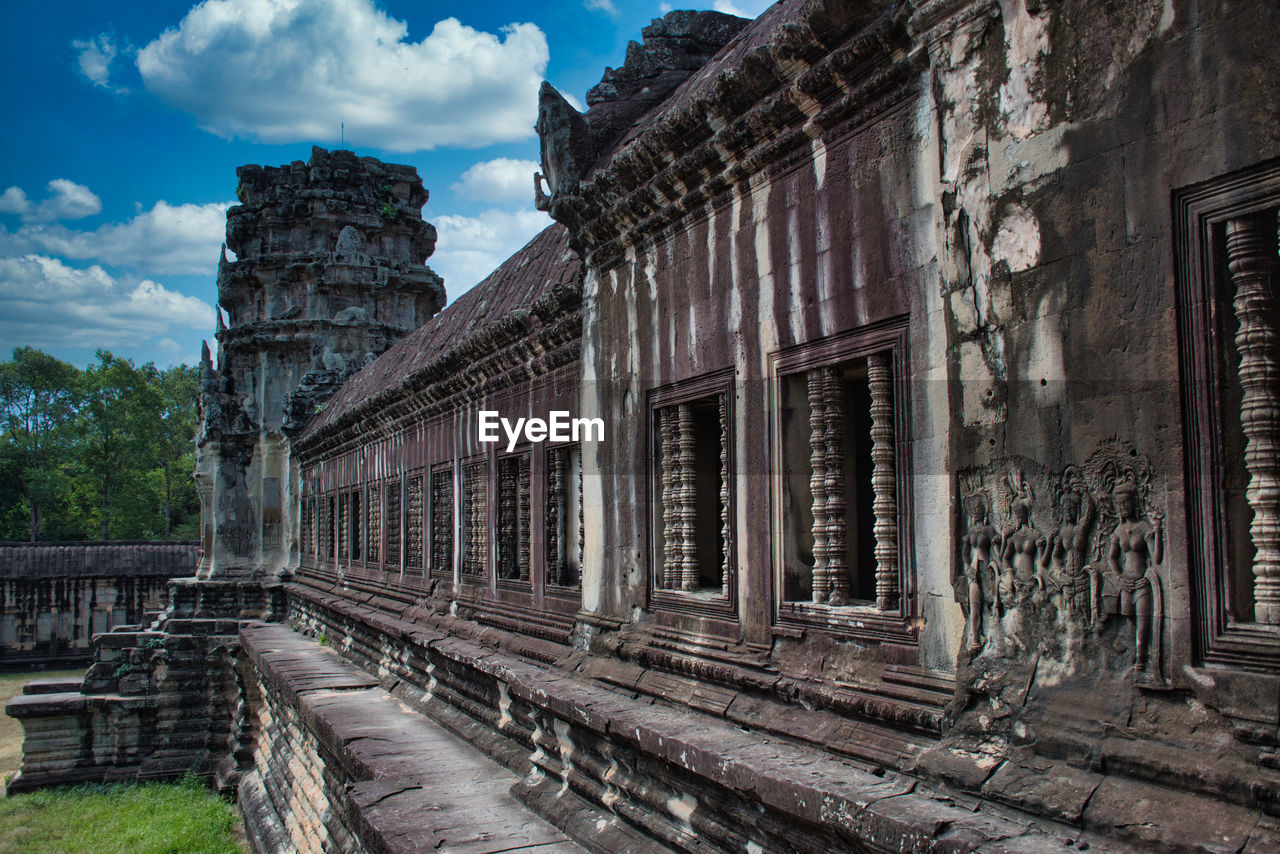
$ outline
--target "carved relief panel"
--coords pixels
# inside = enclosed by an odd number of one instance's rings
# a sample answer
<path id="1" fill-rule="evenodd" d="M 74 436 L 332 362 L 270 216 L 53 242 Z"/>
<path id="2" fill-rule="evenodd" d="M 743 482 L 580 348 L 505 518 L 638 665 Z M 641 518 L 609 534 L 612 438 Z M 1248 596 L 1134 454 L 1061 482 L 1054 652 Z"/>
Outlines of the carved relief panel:
<path id="1" fill-rule="evenodd" d="M 1083 464 L 1052 473 L 1031 460 L 1014 460 L 1003 466 L 961 472 L 960 480 L 964 523 L 960 546 L 961 575 L 955 579 L 956 595 L 966 611 L 965 646 L 975 655 L 1019 655 L 1029 649 L 1070 662 L 1103 661 L 1131 667 L 1138 679 L 1163 680 L 1162 628 L 1165 617 L 1164 539 L 1161 495 L 1154 495 L 1152 463 L 1129 443 L 1114 439 L 1104 442 Z M 1101 640 L 1104 633 L 1119 639 L 1123 662 L 1106 652 L 1118 646 Z"/>

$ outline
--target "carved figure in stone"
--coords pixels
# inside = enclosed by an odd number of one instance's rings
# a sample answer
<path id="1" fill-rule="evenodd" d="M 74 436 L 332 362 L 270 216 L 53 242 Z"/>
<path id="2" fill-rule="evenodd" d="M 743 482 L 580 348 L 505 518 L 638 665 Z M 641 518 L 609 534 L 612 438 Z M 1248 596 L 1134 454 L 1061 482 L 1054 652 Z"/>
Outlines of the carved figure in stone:
<path id="1" fill-rule="evenodd" d="M 1031 522 L 1034 494 L 1020 471 L 1010 476 L 1009 484 L 1013 491 L 1012 511 L 1015 526 L 1004 535 L 1001 556 L 1002 570 L 998 594 L 1004 606 L 1026 595 L 1033 582 L 1037 587 L 1037 593 L 1043 594 L 1043 580 L 1038 569 L 1046 550 L 1047 538 Z"/>
<path id="2" fill-rule="evenodd" d="M 1070 486 L 1063 492 L 1060 502 L 1063 518 L 1060 527 L 1050 535 L 1041 560 L 1043 582 L 1050 592 L 1058 593 L 1068 620 L 1079 620 L 1083 616 L 1091 626 L 1096 619 L 1094 604 L 1096 598 L 1097 576 L 1087 568 L 1086 564 L 1095 513 L 1095 504 L 1089 491 L 1081 486 Z"/>
<path id="3" fill-rule="evenodd" d="M 1125 480 L 1113 490 L 1113 501 L 1119 519 L 1109 541 L 1109 580 L 1118 589 L 1116 609 L 1120 615 L 1135 617 L 1135 670 L 1148 673 L 1150 665 L 1149 647 L 1162 607 L 1160 581 L 1154 567 L 1163 562 L 1162 519 L 1157 515 L 1153 521 L 1140 514 L 1138 488 L 1133 481 Z"/>
<path id="4" fill-rule="evenodd" d="M 964 502 L 968 523 L 967 529 L 962 539 L 962 556 L 968 588 L 969 607 L 968 611 L 967 644 L 971 652 L 981 648 L 981 634 L 982 616 L 987 598 L 992 600 L 994 611 L 999 614 L 1000 602 L 995 590 L 999 569 L 993 557 L 1000 547 L 1000 535 L 989 521 L 989 512 L 986 497 L 979 493 L 968 495 Z"/>

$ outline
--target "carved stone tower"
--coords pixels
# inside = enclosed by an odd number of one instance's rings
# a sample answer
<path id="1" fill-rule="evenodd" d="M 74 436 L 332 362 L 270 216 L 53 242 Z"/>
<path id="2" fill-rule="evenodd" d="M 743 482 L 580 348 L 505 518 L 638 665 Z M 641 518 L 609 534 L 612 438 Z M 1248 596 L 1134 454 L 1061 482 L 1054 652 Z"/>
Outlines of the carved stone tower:
<path id="1" fill-rule="evenodd" d="M 420 217 L 428 195 L 414 168 L 314 147 L 310 162 L 297 161 L 278 168 L 251 165 L 238 168 L 240 205 L 229 209 L 225 245 L 218 272 L 218 355 L 216 371 L 205 347 L 196 476 L 201 501 L 203 558 L 197 576 L 206 580 L 263 581 L 276 579 L 296 562 L 298 522 L 293 516 L 296 477 L 290 466 L 289 437 L 304 425 L 351 374 L 439 311 L 446 301 L 442 279 L 422 263 L 434 252 L 435 229 Z M 235 252 L 236 260 L 226 258 L 226 247 Z"/>

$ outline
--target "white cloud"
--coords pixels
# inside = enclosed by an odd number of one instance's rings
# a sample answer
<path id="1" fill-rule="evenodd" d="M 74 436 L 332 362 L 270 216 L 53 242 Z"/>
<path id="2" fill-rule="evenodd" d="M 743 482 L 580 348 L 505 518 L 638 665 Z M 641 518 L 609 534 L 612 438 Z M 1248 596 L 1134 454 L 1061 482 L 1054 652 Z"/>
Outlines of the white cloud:
<path id="1" fill-rule="evenodd" d="M 24 190 L 16 186 L 10 186 L 0 197 L 0 213 L 24 214 L 32 208 Z"/>
<path id="2" fill-rule="evenodd" d="M 499 158 L 476 163 L 466 170 L 450 189 L 469 198 L 493 202 L 532 203 L 534 197 L 533 184 L 533 175 L 541 169 L 540 164 L 530 160 L 520 160 L 508 158 Z"/>
<path id="3" fill-rule="evenodd" d="M 661 2 L 658 4 L 659 12 L 664 15 L 672 10 L 672 5 L 668 2 Z"/>
<path id="4" fill-rule="evenodd" d="M 619 11 L 611 0 L 584 0 L 584 8 L 590 10 L 603 12 L 611 17 L 617 18 L 619 15 Z"/>
<path id="5" fill-rule="evenodd" d="M 711 7 L 716 11 L 745 18 L 756 18 L 766 9 L 773 4 L 773 0 L 754 0 L 744 1 L 739 5 L 729 0 L 715 0 Z"/>
<path id="6" fill-rule="evenodd" d="M 150 209 L 125 222 L 105 224 L 92 231 L 73 230 L 60 224 L 42 225 L 24 225 L 12 234 L 0 229 L 0 253 L 11 255 L 39 252 L 75 259 L 91 259 L 102 263 L 125 266 L 155 274 L 209 273 L 216 269 L 219 249 L 224 238 L 226 209 L 233 203 L 189 204 L 171 205 L 161 199 Z"/>
<path id="7" fill-rule="evenodd" d="M 71 268 L 58 259 L 37 255 L 0 258 L 0 340 L 38 347 L 90 347 L 134 344 L 178 328 L 209 329 L 215 320 L 212 307 L 199 299 L 172 291 L 152 280 L 128 281 L 114 278 L 96 264 L 86 269 Z"/>
<path id="8" fill-rule="evenodd" d="M 57 220 L 74 220 L 99 213 L 102 207 L 101 200 L 89 188 L 66 179 L 53 179 L 48 185 L 50 196 L 37 205 L 32 205 L 24 190 L 15 186 L 9 187 L 0 197 L 0 212 L 17 214 L 21 216 L 24 222 L 49 222 Z"/>
<path id="9" fill-rule="evenodd" d="M 552 222 L 547 214 L 536 210 L 513 210 L 491 209 L 473 217 L 446 215 L 428 217 L 438 230 L 438 240 L 435 254 L 428 260 L 428 264 L 445 279 L 445 286 L 450 299 L 455 299 L 483 279 L 505 260 Z"/>
<path id="10" fill-rule="evenodd" d="M 338 140 L 341 121 L 349 144 L 412 152 L 442 146 L 477 146 L 529 138 L 536 117 L 537 93 L 549 56 L 545 34 L 534 24 L 510 24 L 498 35 L 477 31 L 451 18 L 440 21 L 425 39 L 411 43 L 406 24 L 388 16 L 368 0 L 204 0 L 189 11 L 176 28 L 170 28 L 138 52 L 136 63 L 148 90 L 165 103 L 194 115 L 202 128 L 225 137 L 248 136 L 272 142 Z"/>
<path id="11" fill-rule="evenodd" d="M 113 86 L 110 82 L 111 66 L 119 51 L 113 36 L 107 32 L 87 40 L 76 40 L 71 42 L 71 46 L 77 50 L 77 62 L 79 70 L 84 77 L 96 86 L 121 94 L 128 92 L 126 88 Z"/>

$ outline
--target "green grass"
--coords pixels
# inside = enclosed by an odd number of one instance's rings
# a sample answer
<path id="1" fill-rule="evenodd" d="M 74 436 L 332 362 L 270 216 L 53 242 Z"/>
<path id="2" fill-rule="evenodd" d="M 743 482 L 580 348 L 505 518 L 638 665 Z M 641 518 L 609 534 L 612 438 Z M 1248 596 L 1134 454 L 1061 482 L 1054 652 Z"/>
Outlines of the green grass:
<path id="1" fill-rule="evenodd" d="M 46 790 L 0 798 L 0 854 L 76 854 L 235 854 L 243 851 L 236 835 L 237 816 L 233 806 L 207 789 L 198 779 L 191 778 L 178 783 L 96 785 Z"/>

